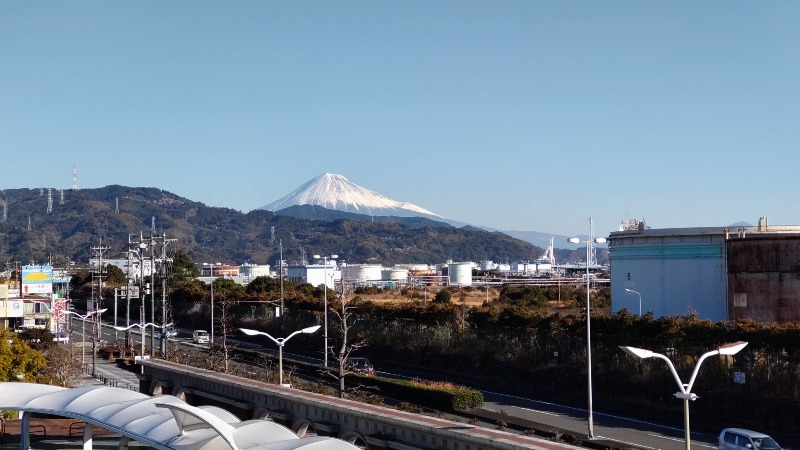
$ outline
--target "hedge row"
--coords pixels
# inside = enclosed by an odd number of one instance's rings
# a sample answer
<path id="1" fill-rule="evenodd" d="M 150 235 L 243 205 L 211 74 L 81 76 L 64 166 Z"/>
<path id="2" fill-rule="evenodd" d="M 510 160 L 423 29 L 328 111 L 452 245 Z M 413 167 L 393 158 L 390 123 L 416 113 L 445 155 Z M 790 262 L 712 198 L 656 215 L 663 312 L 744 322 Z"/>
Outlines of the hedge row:
<path id="1" fill-rule="evenodd" d="M 412 380 L 400 380 L 377 377 L 370 377 L 369 384 L 375 386 L 380 394 L 386 396 L 428 408 L 444 411 L 466 410 L 483 406 L 483 396 L 481 392 L 461 386 L 444 386 L 430 385 Z"/>

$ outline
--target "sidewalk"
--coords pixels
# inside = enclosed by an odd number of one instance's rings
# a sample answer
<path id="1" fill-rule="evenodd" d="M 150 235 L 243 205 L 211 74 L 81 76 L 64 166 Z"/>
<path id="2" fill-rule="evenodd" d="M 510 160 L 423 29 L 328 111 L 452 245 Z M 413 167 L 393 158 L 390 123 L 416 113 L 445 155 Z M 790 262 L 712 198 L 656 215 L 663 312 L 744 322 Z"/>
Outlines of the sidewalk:
<path id="1" fill-rule="evenodd" d="M 91 385 L 105 385 L 138 391 L 139 389 L 139 380 L 136 373 L 132 371 L 118 366 L 116 362 L 112 362 L 105 359 L 97 358 L 95 361 L 95 370 L 96 378 L 91 376 L 92 368 L 92 363 L 90 359 L 85 366 L 85 372 L 81 378 L 76 382 L 76 387 Z M 138 365 L 134 367 L 138 370 Z"/>

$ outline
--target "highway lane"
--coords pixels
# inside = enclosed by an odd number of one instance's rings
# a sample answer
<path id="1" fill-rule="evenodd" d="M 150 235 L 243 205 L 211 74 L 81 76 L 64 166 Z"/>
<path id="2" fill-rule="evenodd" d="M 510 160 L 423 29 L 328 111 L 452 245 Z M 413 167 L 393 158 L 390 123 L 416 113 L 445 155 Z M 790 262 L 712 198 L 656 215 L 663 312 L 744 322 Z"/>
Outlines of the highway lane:
<path id="1" fill-rule="evenodd" d="M 588 414 L 586 409 L 526 398 L 495 391 L 481 390 L 484 397 L 484 404 L 482 410 L 506 414 L 540 424 L 544 427 L 550 427 L 572 431 L 576 436 L 585 439 L 588 434 L 587 419 Z M 646 449 L 681 450 L 685 448 L 683 427 L 668 426 L 632 418 L 605 413 L 595 407 L 593 412 L 595 439 L 608 439 Z M 715 449 L 717 435 L 692 431 L 692 445 L 703 450 Z M 179 337 L 171 338 L 169 342 L 201 349 L 207 346 L 193 344 L 188 330 L 179 330 Z M 284 360 L 298 360 L 321 364 L 321 359 L 284 352 Z M 384 377 L 404 379 L 417 378 L 403 374 L 378 370 L 377 374 Z M 115 339 L 114 329 L 106 325 L 103 329 L 103 339 L 112 343 Z M 131 336 L 135 343 L 135 348 L 139 349 L 140 333 L 132 332 Z M 278 353 L 270 346 L 265 344 L 260 347 L 270 353 Z M 147 330 L 145 344 L 149 354 L 149 330 Z M 77 320 L 73 332 L 77 329 L 80 335 L 80 320 Z M 120 339 L 124 338 L 124 332 L 117 332 L 116 337 Z M 91 338 L 87 329 L 87 340 Z M 682 421 L 679 416 L 675 422 Z"/>
<path id="2" fill-rule="evenodd" d="M 674 427 L 606 413 L 593 409 L 595 439 L 608 439 L 629 444 L 641 448 L 671 450 L 685 450 L 684 433 L 683 427 Z M 490 391 L 482 391 L 484 398 L 483 410 L 505 413 L 551 427 L 578 431 L 577 435 L 584 438 L 588 435 L 587 410 L 548 402 L 541 401 Z M 706 449 L 716 449 L 716 435 L 691 431 L 692 447 Z"/>
<path id="3" fill-rule="evenodd" d="M 588 435 L 587 410 L 582 408 L 531 399 L 500 392 L 479 389 L 484 397 L 483 410 L 504 413 L 550 427 L 573 431 L 575 436 L 585 439 Z M 605 413 L 597 410 L 596 405 L 593 411 L 595 439 L 607 439 L 646 449 L 685 450 L 683 426 L 669 426 L 627 417 Z M 709 433 L 691 431 L 692 446 L 704 450 L 717 449 L 717 432 Z M 284 362 L 294 360 L 310 363 L 323 364 L 321 359 L 284 351 Z M 376 370 L 376 374 L 387 378 L 410 379 L 420 377 L 391 372 Z M 261 349 L 277 356 L 277 350 L 268 345 L 263 345 Z M 675 418 L 677 423 L 682 423 L 682 414 Z"/>

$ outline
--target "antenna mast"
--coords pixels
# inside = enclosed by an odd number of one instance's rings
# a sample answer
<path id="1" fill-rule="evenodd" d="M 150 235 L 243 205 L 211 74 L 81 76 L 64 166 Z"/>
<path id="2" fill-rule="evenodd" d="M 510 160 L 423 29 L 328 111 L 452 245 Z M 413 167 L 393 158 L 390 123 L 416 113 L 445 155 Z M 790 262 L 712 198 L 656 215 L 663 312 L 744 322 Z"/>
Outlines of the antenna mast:
<path id="1" fill-rule="evenodd" d="M 590 216 L 590 234 L 589 238 L 590 246 L 591 250 L 589 260 L 587 261 L 587 265 L 592 266 L 597 265 L 596 247 L 592 244 L 594 241 L 594 227 L 592 218 Z"/>

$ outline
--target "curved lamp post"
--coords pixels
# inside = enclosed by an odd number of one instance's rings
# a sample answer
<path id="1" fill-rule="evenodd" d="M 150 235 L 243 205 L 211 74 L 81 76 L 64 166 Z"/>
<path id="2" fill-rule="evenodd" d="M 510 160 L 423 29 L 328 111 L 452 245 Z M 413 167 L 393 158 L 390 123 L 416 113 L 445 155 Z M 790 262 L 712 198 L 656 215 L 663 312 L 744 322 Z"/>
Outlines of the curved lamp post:
<path id="1" fill-rule="evenodd" d="M 86 319 L 94 315 L 95 314 L 99 314 L 106 311 L 106 309 L 97 310 L 91 311 L 84 315 L 71 311 L 61 311 L 65 314 L 71 314 L 79 317 L 82 321 L 82 357 L 82 364 L 85 364 L 85 325 Z M 94 376 L 94 363 L 93 366 L 93 371 L 92 375 Z"/>
<path id="2" fill-rule="evenodd" d="M 641 295 L 639 292 L 629 288 L 625 288 L 625 291 L 629 293 L 633 293 L 638 295 L 639 299 L 639 317 L 641 317 L 642 313 L 642 304 Z"/>
<path id="3" fill-rule="evenodd" d="M 688 384 L 682 383 L 672 362 L 665 355 L 648 350 L 627 346 L 619 346 L 627 354 L 643 359 L 653 357 L 665 360 L 671 372 L 679 387 L 679 392 L 673 394 L 678 398 L 684 400 L 685 443 L 685 449 L 690 450 L 689 400 L 695 400 L 699 397 L 690 391 L 694 383 L 702 363 L 706 358 L 716 355 L 734 355 L 743 349 L 749 343 L 741 341 L 725 344 L 715 349 L 704 354 L 698 359 Z"/>
<path id="4" fill-rule="evenodd" d="M 267 337 L 277 344 L 279 348 L 279 385 L 283 386 L 282 352 L 283 347 L 286 341 L 287 341 L 297 334 L 311 334 L 317 331 L 322 326 L 317 325 L 293 332 L 288 337 L 282 338 L 275 338 L 266 333 L 250 329 L 240 328 L 241 331 L 246 334 L 251 336 L 258 335 L 262 335 Z"/>
<path id="5" fill-rule="evenodd" d="M 590 216 L 589 220 L 590 224 L 590 232 L 589 239 L 583 241 L 576 237 L 569 238 L 568 242 L 575 244 L 586 243 L 586 321 L 587 343 L 587 368 L 588 402 L 588 438 L 594 438 L 593 425 L 592 385 L 591 341 L 591 337 L 590 320 L 591 316 L 590 293 L 590 275 L 589 268 L 591 257 L 591 249 L 593 243 L 606 243 L 606 238 L 592 238 L 592 220 Z"/>
<path id="6" fill-rule="evenodd" d="M 328 368 L 328 329 L 327 310 L 328 312 L 327 293 L 328 288 L 327 281 L 327 271 L 328 265 L 327 263 L 329 259 L 334 260 L 338 258 L 338 255 L 334 254 L 329 256 L 323 255 L 313 255 L 313 258 L 318 259 L 323 259 L 324 263 L 324 278 L 325 276 L 324 285 L 324 367 Z"/>
<path id="7" fill-rule="evenodd" d="M 210 336 L 209 347 L 213 346 L 214 338 L 214 294 L 213 285 L 214 281 L 213 274 L 213 267 L 222 265 L 220 263 L 203 263 L 203 266 L 210 266 L 210 275 L 211 279 L 210 286 L 210 298 L 211 320 Z"/>

